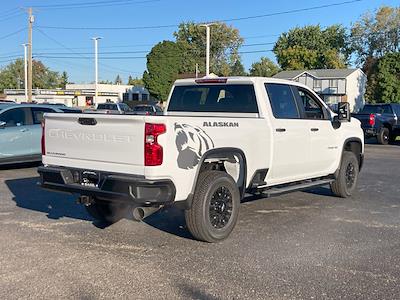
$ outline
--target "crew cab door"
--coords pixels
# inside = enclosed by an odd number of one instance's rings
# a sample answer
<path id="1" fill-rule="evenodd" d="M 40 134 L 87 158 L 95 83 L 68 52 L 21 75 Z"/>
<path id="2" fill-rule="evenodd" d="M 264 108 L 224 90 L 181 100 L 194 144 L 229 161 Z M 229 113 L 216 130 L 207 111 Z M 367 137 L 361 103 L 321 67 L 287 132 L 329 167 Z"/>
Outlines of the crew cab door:
<path id="1" fill-rule="evenodd" d="M 267 180 L 269 184 L 279 184 L 308 178 L 311 171 L 309 167 L 310 155 L 310 137 L 308 120 L 302 119 L 299 107 L 290 85 L 273 83 L 265 84 L 272 111 L 271 121 L 271 125 L 273 132 L 273 150 L 271 166 Z"/>
<path id="2" fill-rule="evenodd" d="M 0 158 L 5 160 L 20 157 L 25 157 L 31 155 L 32 134 L 30 130 L 32 122 L 29 108 L 21 107 L 16 107 L 3 111 L 0 115 L 0 121 L 5 122 L 5 126 L 0 129 Z"/>
<path id="3" fill-rule="evenodd" d="M 308 133 L 310 136 L 310 160 L 307 167 L 310 172 L 312 177 L 324 176 L 332 173 L 336 171 L 340 148 L 338 142 L 338 129 L 333 128 L 329 112 L 323 105 L 320 99 L 310 91 L 301 87 L 293 86 L 293 92 L 297 100 L 301 112 L 301 116 L 307 123 Z"/>

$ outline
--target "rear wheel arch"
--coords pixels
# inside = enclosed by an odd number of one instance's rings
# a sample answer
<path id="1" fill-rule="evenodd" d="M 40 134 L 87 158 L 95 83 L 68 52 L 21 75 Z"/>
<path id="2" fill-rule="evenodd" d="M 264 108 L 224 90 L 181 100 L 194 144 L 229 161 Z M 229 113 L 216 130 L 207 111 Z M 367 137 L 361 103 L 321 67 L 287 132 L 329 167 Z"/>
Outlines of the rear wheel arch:
<path id="1" fill-rule="evenodd" d="M 232 176 L 235 180 L 238 186 L 240 193 L 242 199 L 246 190 L 247 164 L 246 157 L 244 153 L 241 149 L 232 147 L 224 147 L 222 148 L 217 148 L 211 149 L 204 153 L 198 165 L 193 184 L 191 191 L 186 201 L 182 201 L 184 204 L 182 208 L 187 209 L 191 208 L 195 188 L 198 182 L 199 177 L 202 172 L 214 170 L 223 171 Z M 230 173 L 225 167 L 225 162 L 233 162 L 234 159 L 236 163 L 239 167 L 239 172 L 237 178 Z"/>

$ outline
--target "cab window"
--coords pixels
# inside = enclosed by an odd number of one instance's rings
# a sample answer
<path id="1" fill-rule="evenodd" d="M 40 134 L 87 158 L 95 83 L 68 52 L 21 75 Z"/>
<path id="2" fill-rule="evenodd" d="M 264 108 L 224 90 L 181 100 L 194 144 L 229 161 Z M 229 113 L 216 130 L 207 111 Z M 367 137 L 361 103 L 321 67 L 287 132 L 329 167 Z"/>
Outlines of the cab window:
<path id="1" fill-rule="evenodd" d="M 294 93 L 298 99 L 299 102 L 304 111 L 304 117 L 302 118 L 309 119 L 319 119 L 321 120 L 328 119 L 328 115 L 322 104 L 316 99 L 314 95 L 313 95 L 308 91 L 299 87 L 297 87 L 293 86 L 293 89 Z"/>
<path id="2" fill-rule="evenodd" d="M 40 107 L 32 107 L 31 110 L 32 108 L 33 123 L 36 124 L 41 124 L 41 121 L 42 123 L 44 113 L 49 112 L 54 112 L 54 110 L 50 108 Z"/>
<path id="3" fill-rule="evenodd" d="M 0 114 L 0 121 L 6 122 L 6 127 L 10 127 L 21 126 L 31 125 L 31 120 L 30 115 L 29 117 L 30 112 L 28 108 L 12 108 L 14 109 L 7 110 Z"/>
<path id="4" fill-rule="evenodd" d="M 274 117 L 278 119 L 299 119 L 300 115 L 294 95 L 290 86 L 286 84 L 267 83 L 265 84 Z"/>

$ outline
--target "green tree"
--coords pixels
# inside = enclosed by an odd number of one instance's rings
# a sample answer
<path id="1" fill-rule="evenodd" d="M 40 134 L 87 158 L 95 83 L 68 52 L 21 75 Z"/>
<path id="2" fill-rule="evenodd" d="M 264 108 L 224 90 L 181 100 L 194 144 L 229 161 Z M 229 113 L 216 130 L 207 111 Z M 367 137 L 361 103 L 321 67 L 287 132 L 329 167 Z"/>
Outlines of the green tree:
<path id="1" fill-rule="evenodd" d="M 232 65 L 231 70 L 229 75 L 232 76 L 246 76 L 247 74 L 243 65 L 240 60 L 238 60 Z"/>
<path id="2" fill-rule="evenodd" d="M 152 96 L 161 101 L 165 101 L 168 97 L 169 91 L 174 81 L 176 80 L 181 69 L 182 59 L 183 53 L 181 47 L 177 43 L 170 41 L 163 41 L 153 47 L 147 57 L 147 71 L 144 72 L 143 76 L 143 80 L 147 89 L 148 89 Z"/>
<path id="3" fill-rule="evenodd" d="M 33 60 L 33 71 L 32 84 L 33 88 L 39 88 L 43 89 L 54 88 L 58 87 L 60 82 L 60 77 L 58 73 L 51 70 L 47 67 L 40 61 Z M 20 82 L 24 77 L 24 63 L 22 59 L 18 59 L 11 63 L 2 69 L 0 71 L 0 91 L 3 91 L 4 89 L 11 88 L 11 89 L 21 87 Z"/>
<path id="4" fill-rule="evenodd" d="M 143 86 L 144 86 L 144 82 L 142 78 L 134 78 L 130 75 L 128 79 L 128 83 L 126 84 L 131 85 L 138 86 L 136 85 Z"/>
<path id="5" fill-rule="evenodd" d="M 345 28 L 340 25 L 333 25 L 325 29 L 321 29 L 320 25 L 311 25 L 303 27 L 297 27 L 285 33 L 281 34 L 273 49 L 280 67 L 285 70 L 313 69 L 324 68 L 344 68 L 348 62 L 350 53 L 346 40 L 348 39 Z"/>
<path id="6" fill-rule="evenodd" d="M 118 74 L 114 81 L 114 85 L 115 84 L 119 85 L 122 84 L 122 80 L 119 74 Z"/>
<path id="7" fill-rule="evenodd" d="M 238 30 L 224 23 L 217 23 L 211 27 L 210 40 L 210 72 L 224 76 L 232 75 L 233 71 L 237 72 L 240 67 L 240 57 L 238 51 L 239 47 L 243 44 L 243 38 L 241 38 Z M 174 34 L 177 42 L 181 45 L 183 52 L 181 73 L 195 73 L 196 64 L 198 64 L 200 72 L 205 73 L 206 41 L 206 28 L 192 22 L 180 23 L 178 30 Z"/>
<path id="8" fill-rule="evenodd" d="M 66 71 L 63 71 L 60 77 L 60 80 L 59 87 L 63 89 L 66 89 L 66 85 L 68 84 L 68 75 Z"/>
<path id="9" fill-rule="evenodd" d="M 253 63 L 250 69 L 250 75 L 253 76 L 267 77 L 271 77 L 279 72 L 279 67 L 273 62 L 268 58 L 265 57 L 261 57 L 260 61 Z"/>
<path id="10" fill-rule="evenodd" d="M 377 102 L 388 103 L 400 103 L 400 51 L 395 53 L 389 53 L 379 59 L 377 66 L 376 79 L 376 86 L 375 99 Z"/>
<path id="11" fill-rule="evenodd" d="M 113 82 L 109 80 L 103 80 L 99 81 L 99 84 L 113 84 Z"/>
<path id="12" fill-rule="evenodd" d="M 361 16 L 359 20 L 355 23 L 353 25 L 351 29 L 350 42 L 352 50 L 354 50 L 356 57 L 356 63 L 363 66 L 369 58 L 378 58 L 383 56 L 388 53 L 400 51 L 400 7 L 392 7 L 382 6 L 373 14 L 369 12 Z"/>

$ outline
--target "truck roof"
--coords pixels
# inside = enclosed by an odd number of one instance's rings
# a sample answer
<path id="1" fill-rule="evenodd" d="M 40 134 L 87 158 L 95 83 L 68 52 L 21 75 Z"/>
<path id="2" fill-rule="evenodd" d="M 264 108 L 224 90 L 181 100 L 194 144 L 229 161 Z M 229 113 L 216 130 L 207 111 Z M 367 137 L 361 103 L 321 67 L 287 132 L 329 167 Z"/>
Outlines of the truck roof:
<path id="1" fill-rule="evenodd" d="M 175 81 L 175 85 L 180 85 L 205 84 L 209 83 L 212 84 L 218 84 L 224 83 L 231 84 L 238 83 L 236 84 L 243 83 L 249 83 L 264 82 L 275 83 L 290 84 L 294 85 L 305 86 L 302 84 L 297 82 L 284 79 L 272 78 L 268 77 L 240 76 L 235 76 L 231 77 L 209 77 L 195 78 L 179 79 Z"/>

